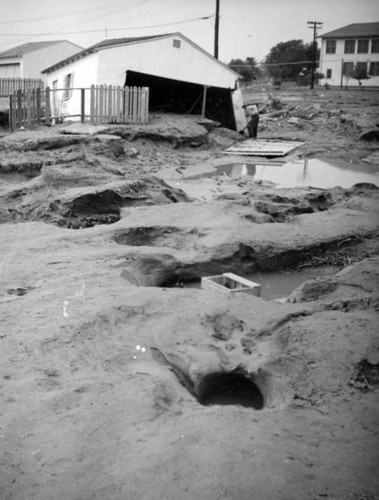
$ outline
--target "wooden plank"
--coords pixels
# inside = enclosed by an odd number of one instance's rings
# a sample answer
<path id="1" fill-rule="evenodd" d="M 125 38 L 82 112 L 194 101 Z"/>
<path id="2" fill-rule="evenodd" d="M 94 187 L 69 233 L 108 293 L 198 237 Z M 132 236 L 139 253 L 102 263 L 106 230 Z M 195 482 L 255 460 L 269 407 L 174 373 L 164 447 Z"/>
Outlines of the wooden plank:
<path id="1" fill-rule="evenodd" d="M 10 132 L 14 131 L 14 106 L 13 99 L 14 101 L 14 96 L 11 95 L 9 98 L 9 128 Z"/>
<path id="2" fill-rule="evenodd" d="M 94 114 L 95 116 L 95 86 L 93 85 L 91 85 L 90 90 L 90 121 L 95 121 Z"/>
<path id="3" fill-rule="evenodd" d="M 124 90 L 124 94 L 123 117 L 123 122 L 126 123 L 128 122 L 129 117 L 130 97 L 130 91 L 129 87 L 125 87 Z"/>
<path id="4" fill-rule="evenodd" d="M 83 87 L 81 90 L 80 88 L 81 94 L 81 123 L 84 123 L 85 119 L 85 90 Z"/>
<path id="5" fill-rule="evenodd" d="M 31 90 L 31 119 L 33 123 L 33 125 L 36 121 L 36 99 L 35 90 L 33 87 Z"/>
<path id="6" fill-rule="evenodd" d="M 41 89 L 39 86 L 36 90 L 36 119 L 37 123 L 40 123 L 41 121 Z"/>
<path id="7" fill-rule="evenodd" d="M 23 126 L 23 103 L 22 94 L 21 90 L 18 90 L 17 93 L 17 127 L 20 128 Z"/>
<path id="8" fill-rule="evenodd" d="M 45 94 L 45 111 L 46 115 L 45 119 L 47 125 L 51 124 L 51 112 L 50 93 L 50 87 L 46 87 Z"/>
<path id="9" fill-rule="evenodd" d="M 138 122 L 138 91 L 137 87 L 133 87 L 133 120 Z"/>
<path id="10" fill-rule="evenodd" d="M 109 85 L 108 88 L 108 94 L 107 98 L 108 102 L 108 112 L 107 114 L 108 118 L 108 122 L 112 122 L 113 110 L 113 89 L 112 85 Z"/>
<path id="11" fill-rule="evenodd" d="M 231 154 L 251 156 L 283 156 L 287 154 L 291 151 L 305 143 L 299 142 L 265 141 L 250 139 L 233 146 L 224 151 L 224 154 Z"/>
<path id="12" fill-rule="evenodd" d="M 115 103 L 116 109 L 116 113 L 115 119 L 116 123 L 120 123 L 122 120 L 122 94 L 121 87 L 119 86 L 117 86 L 116 91 L 116 105 Z"/>
<path id="13" fill-rule="evenodd" d="M 202 117 L 205 118 L 206 105 L 207 93 L 207 86 L 204 85 L 203 90 L 202 110 Z"/>
<path id="14" fill-rule="evenodd" d="M 100 85 L 99 90 L 99 107 L 98 109 L 99 123 L 103 123 L 104 106 L 104 86 L 102 85 Z"/>

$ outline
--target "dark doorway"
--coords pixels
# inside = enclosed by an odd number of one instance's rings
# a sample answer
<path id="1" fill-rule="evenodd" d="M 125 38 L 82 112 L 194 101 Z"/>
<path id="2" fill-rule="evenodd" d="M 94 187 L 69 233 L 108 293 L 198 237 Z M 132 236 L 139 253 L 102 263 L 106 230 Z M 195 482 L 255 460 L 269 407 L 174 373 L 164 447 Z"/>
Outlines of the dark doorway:
<path id="1" fill-rule="evenodd" d="M 150 88 L 149 110 L 152 112 L 166 112 L 201 115 L 202 111 L 204 87 L 201 85 L 132 71 L 127 71 L 125 83 L 126 86 L 145 86 Z M 206 95 L 205 117 L 220 122 L 222 126 L 236 131 L 236 127 L 230 89 L 214 87 L 208 87 Z"/>

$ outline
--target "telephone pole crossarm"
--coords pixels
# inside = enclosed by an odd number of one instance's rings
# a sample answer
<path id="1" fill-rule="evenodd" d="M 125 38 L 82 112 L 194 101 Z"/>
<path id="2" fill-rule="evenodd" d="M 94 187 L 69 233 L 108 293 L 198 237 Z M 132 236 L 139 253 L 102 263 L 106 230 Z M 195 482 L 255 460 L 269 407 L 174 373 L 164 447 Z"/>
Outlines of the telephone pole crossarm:
<path id="1" fill-rule="evenodd" d="M 312 89 L 314 88 L 315 78 L 315 68 L 316 64 L 317 52 L 316 39 L 317 29 L 321 28 L 323 23 L 322 22 L 312 21 L 308 21 L 308 27 L 313 29 L 313 45 L 312 56 L 311 77 L 311 83 L 310 88 Z"/>

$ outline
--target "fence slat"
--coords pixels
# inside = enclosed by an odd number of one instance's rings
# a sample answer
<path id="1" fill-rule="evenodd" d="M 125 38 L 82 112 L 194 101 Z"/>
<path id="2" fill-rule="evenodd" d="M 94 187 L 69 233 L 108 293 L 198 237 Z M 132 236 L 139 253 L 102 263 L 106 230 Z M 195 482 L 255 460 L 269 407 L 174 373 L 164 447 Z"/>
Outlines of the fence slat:
<path id="1" fill-rule="evenodd" d="M 43 88 L 43 82 L 41 79 L 31 78 L 0 78 L 0 97 L 8 97 L 18 90 L 22 90 L 24 92 L 29 89 L 37 88 L 38 87 Z"/>
<path id="2" fill-rule="evenodd" d="M 45 109 L 46 117 L 45 115 L 46 124 L 48 124 L 48 126 L 51 122 L 51 113 L 50 94 L 50 87 L 48 87 L 46 88 L 45 97 Z"/>
<path id="3" fill-rule="evenodd" d="M 78 117 L 83 122 L 89 118 L 93 123 L 133 123 L 144 124 L 148 122 L 149 87 L 124 87 L 109 85 L 102 85 L 98 86 L 92 85 L 90 89 L 60 89 L 47 87 L 42 95 L 41 88 L 30 88 L 31 82 L 26 80 L 24 92 L 20 89 L 11 94 L 9 101 L 9 126 L 12 131 L 23 126 L 28 127 L 41 122 L 43 115 L 47 125 L 55 124 L 56 120 L 60 123 L 64 117 Z M 80 90 L 80 98 L 75 100 L 65 99 L 56 103 L 58 92 L 65 92 L 66 96 L 68 90 Z M 88 91 L 90 92 L 89 97 L 90 111 L 86 114 L 85 101 L 88 107 Z M 62 108 L 57 115 L 55 108 L 59 107 L 59 102 Z M 53 111 L 54 104 L 54 117 Z"/>

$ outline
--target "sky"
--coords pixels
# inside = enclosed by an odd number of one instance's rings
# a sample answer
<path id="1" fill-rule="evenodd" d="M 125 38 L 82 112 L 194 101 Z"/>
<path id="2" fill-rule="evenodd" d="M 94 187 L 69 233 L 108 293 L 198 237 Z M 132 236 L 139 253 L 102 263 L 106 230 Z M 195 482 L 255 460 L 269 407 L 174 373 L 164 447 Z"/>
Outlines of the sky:
<path id="1" fill-rule="evenodd" d="M 105 39 L 141 36 L 180 32 L 213 55 L 214 44 L 216 0 L 0 0 L 0 52 L 30 41 L 67 40 L 86 48 Z M 260 63 L 276 44 L 299 38 L 308 44 L 313 38 L 313 30 L 308 27 L 308 21 L 315 21 L 323 23 L 318 35 L 337 29 L 348 24 L 359 22 L 379 22 L 379 0 L 220 0 L 219 47 L 219 59 L 228 64 L 231 59 L 253 57 Z"/>

